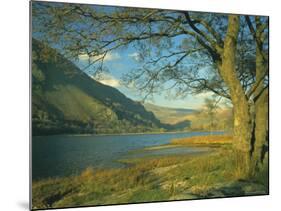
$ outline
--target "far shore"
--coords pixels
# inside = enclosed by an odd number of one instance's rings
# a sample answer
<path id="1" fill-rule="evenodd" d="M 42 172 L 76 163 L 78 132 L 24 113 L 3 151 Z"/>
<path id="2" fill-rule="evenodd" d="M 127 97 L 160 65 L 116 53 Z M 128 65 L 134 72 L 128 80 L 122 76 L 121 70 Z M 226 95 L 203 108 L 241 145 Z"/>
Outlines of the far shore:
<path id="1" fill-rule="evenodd" d="M 31 137 L 38 137 L 55 136 L 119 136 L 136 135 L 149 135 L 166 134 L 184 133 L 193 133 L 197 132 L 202 133 L 224 133 L 228 134 L 229 132 L 221 130 L 213 131 L 201 131 L 193 130 L 190 130 L 186 131 L 177 131 L 159 132 L 155 132 L 131 133 L 121 133 L 103 134 L 60 134 L 42 135 L 34 135 Z"/>

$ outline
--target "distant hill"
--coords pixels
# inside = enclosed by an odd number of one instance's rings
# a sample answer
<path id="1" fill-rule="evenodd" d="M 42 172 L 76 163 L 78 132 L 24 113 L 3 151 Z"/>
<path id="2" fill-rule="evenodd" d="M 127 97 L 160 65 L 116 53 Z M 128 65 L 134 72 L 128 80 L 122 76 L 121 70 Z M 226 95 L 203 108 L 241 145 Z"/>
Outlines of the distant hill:
<path id="1" fill-rule="evenodd" d="M 153 112 L 154 114 L 162 123 L 167 124 L 175 125 L 178 124 L 178 125 L 182 124 L 186 121 L 189 120 L 188 117 L 188 115 L 198 112 L 196 110 L 192 109 L 176 108 L 164 107 L 156 105 L 149 103 L 145 103 L 143 104 L 146 109 L 147 110 Z"/>
<path id="2" fill-rule="evenodd" d="M 156 118 L 152 112 L 148 112 L 141 103 L 135 102 L 127 97 L 116 89 L 98 82 L 91 78 L 71 62 L 65 58 L 55 50 L 42 43 L 34 39 L 32 41 L 32 123 L 33 135 L 61 134 L 62 133 L 121 133 L 158 131 L 163 130 L 164 125 Z"/>
<path id="3" fill-rule="evenodd" d="M 220 131 L 218 130 L 227 131 L 232 131 L 233 127 L 233 113 L 232 108 L 221 108 L 217 109 L 214 115 L 212 121 L 206 110 L 202 109 L 202 110 L 192 114 L 188 115 L 189 120 L 191 121 L 191 125 L 190 129 L 194 131 Z"/>

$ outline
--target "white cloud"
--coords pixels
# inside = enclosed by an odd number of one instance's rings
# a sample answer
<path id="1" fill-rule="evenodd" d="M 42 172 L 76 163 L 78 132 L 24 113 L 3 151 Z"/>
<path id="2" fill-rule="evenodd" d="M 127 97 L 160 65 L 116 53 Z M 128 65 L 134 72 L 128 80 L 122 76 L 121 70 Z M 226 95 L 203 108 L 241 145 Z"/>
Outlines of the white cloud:
<path id="1" fill-rule="evenodd" d="M 195 97 L 200 98 L 208 98 L 213 97 L 211 96 L 215 93 L 211 92 L 202 92 L 204 93 L 200 93 L 196 95 L 195 96 Z"/>
<path id="2" fill-rule="evenodd" d="M 120 87 L 120 83 L 119 80 L 115 79 L 102 79 L 104 80 L 100 80 L 99 82 L 106 85 L 114 87 Z"/>
<path id="3" fill-rule="evenodd" d="M 95 61 L 93 60 L 101 59 L 104 55 L 92 56 L 89 57 L 89 55 L 85 53 L 83 54 L 81 54 L 77 57 L 81 60 L 84 61 L 88 61 L 90 58 L 90 61 Z M 117 53 L 108 52 L 105 56 L 104 61 L 104 62 L 107 61 L 117 60 L 121 58 L 119 54 Z"/>
<path id="4" fill-rule="evenodd" d="M 108 73 L 102 73 L 100 74 L 96 77 L 92 77 L 96 80 L 105 85 L 106 85 L 117 88 L 118 87 L 122 86 L 121 85 L 120 81 L 110 74 Z"/>
<path id="5" fill-rule="evenodd" d="M 136 52 L 129 54 L 128 56 L 132 58 L 136 61 L 140 61 L 141 59 L 140 54 Z"/>

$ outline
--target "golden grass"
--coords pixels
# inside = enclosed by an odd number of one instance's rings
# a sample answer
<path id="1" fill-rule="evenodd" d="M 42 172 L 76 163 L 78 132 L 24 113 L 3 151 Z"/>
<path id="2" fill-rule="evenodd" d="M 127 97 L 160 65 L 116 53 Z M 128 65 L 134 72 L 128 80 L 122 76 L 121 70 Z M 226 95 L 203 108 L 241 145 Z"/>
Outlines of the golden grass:
<path id="1" fill-rule="evenodd" d="M 233 140 L 233 137 L 230 135 L 210 135 L 206 136 L 199 136 L 189 137 L 185 138 L 175 139 L 171 141 L 172 144 L 187 145 L 200 145 L 217 144 L 231 144 Z"/>

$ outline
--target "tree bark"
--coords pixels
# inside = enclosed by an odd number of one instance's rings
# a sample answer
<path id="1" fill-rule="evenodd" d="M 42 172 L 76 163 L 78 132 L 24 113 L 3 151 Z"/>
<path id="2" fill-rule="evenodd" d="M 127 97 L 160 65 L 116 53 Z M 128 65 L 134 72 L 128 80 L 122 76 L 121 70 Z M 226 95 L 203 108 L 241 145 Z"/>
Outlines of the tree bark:
<path id="1" fill-rule="evenodd" d="M 267 75 L 268 67 L 268 63 L 265 58 L 263 50 L 262 33 L 260 29 L 262 27 L 259 23 L 259 19 L 257 19 L 256 32 L 254 37 L 256 40 L 256 83 L 260 81 L 258 85 L 253 94 L 254 108 L 254 127 L 252 140 L 251 145 L 252 143 L 251 158 L 251 171 L 253 176 L 261 171 L 266 170 L 263 168 L 267 167 L 267 162 L 265 162 L 266 155 L 268 152 L 268 100 L 269 102 L 268 93 L 268 89 L 264 82 L 265 75 Z"/>
<path id="2" fill-rule="evenodd" d="M 229 89 L 232 103 L 233 104 L 234 124 L 233 136 L 234 142 L 234 153 L 236 160 L 236 166 L 240 176 L 246 178 L 250 171 L 250 162 L 251 138 L 252 134 L 251 132 L 252 124 L 251 120 L 250 107 L 244 90 L 236 74 L 236 64 L 235 60 L 237 39 L 239 30 L 239 16 L 235 15 L 230 15 L 229 18 L 228 28 L 224 42 L 224 49 L 222 57 L 222 62 L 220 68 L 219 67 L 220 74 Z"/>
<path id="3" fill-rule="evenodd" d="M 251 171 L 253 177 L 255 175 L 261 171 L 266 170 L 267 166 L 267 162 L 268 154 L 267 156 L 268 150 L 268 88 L 266 88 L 255 102 L 254 131 L 253 137 L 252 138 L 253 142 L 252 143 L 251 164 Z"/>

